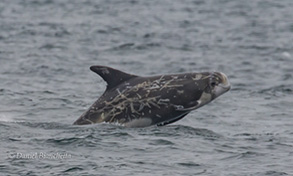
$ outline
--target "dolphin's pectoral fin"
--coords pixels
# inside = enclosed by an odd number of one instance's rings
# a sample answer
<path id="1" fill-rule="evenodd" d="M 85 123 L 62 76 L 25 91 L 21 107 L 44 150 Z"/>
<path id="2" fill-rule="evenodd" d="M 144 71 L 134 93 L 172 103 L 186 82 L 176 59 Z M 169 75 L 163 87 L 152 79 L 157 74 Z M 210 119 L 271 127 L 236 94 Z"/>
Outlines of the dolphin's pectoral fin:
<path id="1" fill-rule="evenodd" d="M 116 86 L 127 80 L 131 79 L 132 78 L 138 77 L 139 76 L 129 74 L 115 69 L 109 67 L 96 65 L 97 66 L 92 66 L 91 65 L 90 70 L 96 73 L 102 77 L 107 83 L 107 90 L 111 89 Z"/>
<path id="2" fill-rule="evenodd" d="M 165 121 L 157 124 L 157 126 L 165 126 L 165 125 L 173 123 L 181 119 L 186 116 L 189 112 L 186 113 L 181 115 L 175 118 L 170 120 L 171 121 Z"/>

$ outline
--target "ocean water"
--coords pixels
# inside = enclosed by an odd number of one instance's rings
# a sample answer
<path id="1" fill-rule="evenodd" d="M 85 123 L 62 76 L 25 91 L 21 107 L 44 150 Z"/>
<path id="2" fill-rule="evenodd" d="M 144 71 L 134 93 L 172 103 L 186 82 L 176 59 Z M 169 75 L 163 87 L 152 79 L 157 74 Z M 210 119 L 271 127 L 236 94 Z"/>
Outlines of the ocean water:
<path id="1" fill-rule="evenodd" d="M 293 175 L 293 169 L 293 8 L 293 1 L 289 0 L 276 1 L 272 0 L 186 0 L 178 1 L 101 0 L 1 0 L 0 5 L 0 175 L 133 175 L 147 175 L 268 176 Z M 99 76 L 89 70 L 90 65 L 102 65 L 109 66 L 137 75 L 153 75 L 173 73 L 212 71 L 221 71 L 227 75 L 232 86 L 231 90 L 211 103 L 194 111 L 178 122 L 164 127 L 127 128 L 106 124 L 75 126 L 71 124 L 105 91 L 106 84 Z"/>

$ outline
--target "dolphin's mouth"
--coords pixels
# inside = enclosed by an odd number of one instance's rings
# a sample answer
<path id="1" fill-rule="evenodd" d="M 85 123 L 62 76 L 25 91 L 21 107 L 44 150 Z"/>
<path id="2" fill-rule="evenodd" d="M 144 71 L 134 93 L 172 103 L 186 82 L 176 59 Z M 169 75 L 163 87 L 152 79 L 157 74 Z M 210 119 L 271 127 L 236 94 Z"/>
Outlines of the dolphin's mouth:
<path id="1" fill-rule="evenodd" d="M 218 86 L 228 91 L 231 89 L 231 85 L 230 84 L 226 84 L 222 85 L 224 84 L 219 84 Z"/>

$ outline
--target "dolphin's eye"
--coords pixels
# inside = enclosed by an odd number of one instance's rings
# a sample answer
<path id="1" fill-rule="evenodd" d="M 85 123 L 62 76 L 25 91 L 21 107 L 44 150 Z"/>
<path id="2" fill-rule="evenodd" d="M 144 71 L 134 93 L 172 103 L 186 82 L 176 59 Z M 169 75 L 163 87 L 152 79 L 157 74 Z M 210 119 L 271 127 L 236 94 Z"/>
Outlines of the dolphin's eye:
<path id="1" fill-rule="evenodd" d="M 211 87 L 215 87 L 217 84 L 218 83 L 214 81 L 213 80 L 210 84 Z"/>

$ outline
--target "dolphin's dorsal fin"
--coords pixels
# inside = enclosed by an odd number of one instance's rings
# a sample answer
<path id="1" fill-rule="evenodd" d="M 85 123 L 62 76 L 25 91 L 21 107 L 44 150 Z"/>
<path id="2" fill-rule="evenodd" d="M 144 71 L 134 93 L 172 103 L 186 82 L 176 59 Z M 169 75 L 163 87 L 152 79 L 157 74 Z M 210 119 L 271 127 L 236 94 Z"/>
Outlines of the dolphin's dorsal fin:
<path id="1" fill-rule="evenodd" d="M 110 67 L 96 65 L 90 67 L 90 70 L 96 73 L 102 77 L 107 83 L 107 90 L 109 90 L 122 83 L 123 82 L 138 76 L 129 74 L 112 68 Z"/>

